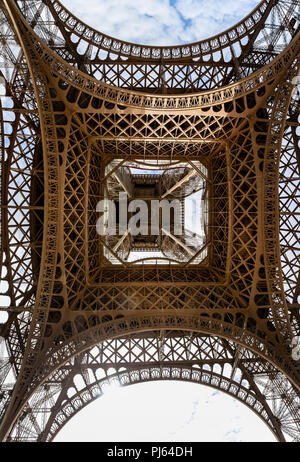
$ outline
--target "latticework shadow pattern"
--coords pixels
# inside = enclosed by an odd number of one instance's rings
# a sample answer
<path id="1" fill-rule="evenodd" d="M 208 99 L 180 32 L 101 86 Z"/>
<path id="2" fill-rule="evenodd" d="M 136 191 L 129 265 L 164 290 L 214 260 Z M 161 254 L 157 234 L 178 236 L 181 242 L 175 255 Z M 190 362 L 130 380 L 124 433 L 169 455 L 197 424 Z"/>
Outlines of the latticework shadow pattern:
<path id="1" fill-rule="evenodd" d="M 300 173 L 299 97 L 294 84 L 300 68 L 300 13 L 298 0 L 263 0 L 250 15 L 227 32 L 196 44 L 173 47 L 144 47 L 112 39 L 88 27 L 68 12 L 58 0 L 4 0 L 0 7 L 0 35 L 1 75 L 6 97 L 1 98 L 1 287 L 2 312 L 9 317 L 0 327 L 3 356 L 0 360 L 0 436 L 2 440 L 26 441 L 50 441 L 72 416 L 103 393 L 105 386 L 114 380 L 123 385 L 152 380 L 183 380 L 206 384 L 236 397 L 256 412 L 280 441 L 300 439 L 299 395 L 300 385 L 300 362 L 293 352 L 293 339 L 300 335 L 299 177 Z M 105 240 L 96 233 L 97 205 L 108 188 L 114 197 L 123 189 L 111 177 L 128 163 L 184 163 L 186 171 L 197 170 L 200 163 L 207 169 L 207 212 L 205 257 L 177 263 L 135 264 L 115 254 L 108 260 Z M 171 190 L 176 182 L 166 176 L 164 189 Z M 165 237 L 165 254 L 172 253 L 171 242 Z M 129 242 L 124 241 L 118 253 L 126 255 Z M 188 191 L 195 189 L 193 178 L 184 188 Z M 109 249 L 117 248 L 113 239 Z"/>

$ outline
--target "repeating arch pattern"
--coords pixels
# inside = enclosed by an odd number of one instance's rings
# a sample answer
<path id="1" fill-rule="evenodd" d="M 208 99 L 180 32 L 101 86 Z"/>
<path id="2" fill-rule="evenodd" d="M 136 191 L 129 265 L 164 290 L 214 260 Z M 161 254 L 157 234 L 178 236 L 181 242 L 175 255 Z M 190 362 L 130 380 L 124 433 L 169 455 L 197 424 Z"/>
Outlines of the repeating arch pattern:
<path id="1" fill-rule="evenodd" d="M 10 436 L 11 440 L 26 441 L 51 441 L 69 420 L 84 407 L 105 393 L 105 388 L 113 383 L 122 386 L 149 381 L 166 380 L 174 380 L 189 381 L 210 386 L 233 396 L 245 404 L 262 418 L 279 440 L 297 438 L 297 427 L 293 414 L 297 408 L 297 398 L 288 385 L 270 364 L 263 363 L 247 349 L 241 349 L 232 343 L 213 337 L 200 336 L 194 332 L 179 332 L 169 331 L 162 333 L 153 333 L 151 337 L 135 336 L 108 341 L 96 346 L 54 372 L 44 384 L 36 390 Z M 278 407 L 277 389 L 274 385 L 274 380 L 281 381 L 281 395 L 293 395 L 295 408 L 291 408 L 290 399 L 282 399 Z"/>
<path id="2" fill-rule="evenodd" d="M 19 3 L 28 22 L 35 14 L 47 16 L 47 28 L 40 24 L 34 28 L 53 47 L 56 40 L 56 49 L 61 56 L 96 78 L 117 87 L 130 88 L 142 91 L 145 87 L 149 91 L 191 92 L 216 88 L 248 76 L 259 67 L 265 65 L 283 49 L 285 43 L 289 43 L 299 24 L 297 13 L 297 2 L 275 1 L 264 0 L 241 22 L 230 29 L 210 39 L 189 45 L 169 47 L 161 47 L 141 46 L 120 41 L 92 29 L 64 8 L 61 2 L 56 0 L 28 2 L 27 9 Z"/>
<path id="3" fill-rule="evenodd" d="M 265 419 L 280 440 L 299 437 L 299 363 L 292 354 L 292 341 L 299 333 L 299 137 L 299 100 L 294 84 L 300 69 L 299 6 L 296 0 L 265 0 L 243 21 L 223 34 L 206 41 L 179 47 L 144 47 L 115 40 L 93 30 L 73 16 L 56 0 L 5 0 L 0 8 L 1 38 L 0 53 L 4 61 L 1 77 L 8 96 L 1 103 L 1 295 L 7 300 L 0 310 L 9 317 L 0 327 L 6 356 L 0 365 L 1 403 L 1 439 L 51 439 L 49 412 L 42 403 L 50 401 L 55 408 L 50 419 L 64 421 L 60 391 L 66 365 L 84 378 L 86 373 L 82 368 L 96 346 L 123 340 L 123 347 L 133 352 L 130 338 L 140 336 L 150 344 L 157 341 L 157 332 L 181 331 L 178 342 L 186 340 L 185 331 L 197 332 L 196 338 L 221 338 L 234 371 L 251 356 L 251 364 L 244 371 L 251 383 L 248 404 Z M 116 169 L 128 161 L 146 165 L 152 162 L 183 162 L 194 170 L 198 161 L 207 167 L 208 212 L 206 257 L 195 263 L 141 265 L 119 260 L 116 253 L 109 261 L 104 250 L 106 245 L 96 232 L 96 206 L 109 184 L 106 166 Z M 118 380 L 141 376 L 141 371 L 157 371 L 160 355 L 152 369 L 150 358 L 137 368 L 128 364 Z M 194 372 L 188 358 L 179 367 L 163 363 L 165 374 L 190 377 Z M 86 391 L 67 403 L 75 412 L 94 391 L 86 381 Z M 227 382 L 237 396 L 247 392 L 233 382 Z M 273 404 L 261 407 L 263 396 Z M 217 375 L 210 375 L 211 383 L 222 379 Z M 51 377 L 58 383 L 52 388 L 48 383 Z M 197 381 L 209 377 L 203 370 Z M 198 344 L 198 356 L 204 354 Z"/>

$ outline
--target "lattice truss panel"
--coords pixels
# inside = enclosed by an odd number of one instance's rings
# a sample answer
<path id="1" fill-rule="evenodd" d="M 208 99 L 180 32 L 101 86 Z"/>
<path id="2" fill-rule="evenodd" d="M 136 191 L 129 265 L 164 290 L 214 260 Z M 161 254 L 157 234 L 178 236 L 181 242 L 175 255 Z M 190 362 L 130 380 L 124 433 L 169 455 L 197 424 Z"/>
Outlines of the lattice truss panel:
<path id="1" fill-rule="evenodd" d="M 299 419 L 298 412 L 299 398 L 286 379 L 270 364 L 263 362 L 247 349 L 237 347 L 232 342 L 209 336 L 200 336 L 192 332 L 169 332 L 154 334 L 150 337 L 136 336 L 107 341 L 70 361 L 50 376 L 43 386 L 39 387 L 23 412 L 10 436 L 11 441 L 51 441 L 69 420 L 84 407 L 105 394 L 107 387 L 113 384 L 117 386 L 126 386 L 142 382 L 162 380 L 179 380 L 202 384 L 225 392 L 239 400 L 259 415 L 278 439 L 297 440 L 299 433 Z"/>
<path id="2" fill-rule="evenodd" d="M 90 29 L 75 18 L 56 0 L 24 1 L 5 0 L 1 8 L 1 37 L 0 48 L 6 97 L 1 99 L 1 273 L 2 311 L 9 315 L 0 332 L 4 358 L 0 364 L 1 414 L 0 438 L 18 440 L 51 440 L 68 419 L 101 393 L 105 384 L 115 380 L 122 384 L 151 380 L 176 378 L 204 383 L 223 390 L 243 401 L 262 417 L 279 440 L 299 438 L 299 363 L 291 356 L 293 336 L 299 335 L 299 101 L 292 84 L 299 70 L 299 4 L 292 0 L 264 0 L 246 19 L 226 33 L 194 45 L 166 48 L 143 47 L 114 40 Z M 105 168 L 119 162 L 180 161 L 193 167 L 199 160 L 208 170 L 208 190 L 207 257 L 197 265 L 135 265 L 112 255 L 119 263 L 118 267 L 105 257 L 106 242 L 96 233 L 96 206 L 109 184 Z M 74 379 L 81 375 L 81 387 Z"/>
<path id="3" fill-rule="evenodd" d="M 284 278 L 285 293 L 289 304 L 299 304 L 300 287 L 299 286 L 300 263 L 299 256 L 300 249 L 299 245 L 300 239 L 299 219 L 296 218 L 299 216 L 299 201 L 300 185 L 299 174 L 300 138 L 299 125 L 300 121 L 299 110 L 298 94 L 296 91 L 295 98 L 290 107 L 288 122 L 283 137 L 282 155 L 280 159 L 279 172 L 279 184 L 280 230 L 281 261 Z"/>
<path id="4" fill-rule="evenodd" d="M 191 92 L 216 88 L 231 83 L 249 75 L 254 71 L 270 62 L 290 41 L 299 26 L 299 5 L 297 0 L 279 0 L 275 1 L 263 0 L 250 15 L 233 28 L 213 38 L 190 45 L 175 47 L 158 47 L 140 46 L 120 41 L 104 35 L 92 29 L 66 10 L 59 0 L 47 0 L 27 1 L 17 0 L 20 7 L 28 22 L 36 17 L 35 31 L 66 60 L 95 78 L 114 86 L 131 89 L 159 92 L 164 91 Z"/>
<path id="5" fill-rule="evenodd" d="M 1 378 L 2 390 L 0 410 L 2 415 L 9 398 L 11 388 L 20 369 L 31 319 L 31 310 L 34 304 L 37 278 L 33 270 L 34 263 L 41 250 L 42 235 L 36 234 L 37 241 L 33 242 L 31 232 L 30 223 L 37 222 L 39 229 L 43 220 L 43 195 L 37 191 L 43 191 L 43 185 L 37 188 L 41 175 L 36 175 L 35 171 L 43 169 L 43 165 L 35 154 L 39 137 L 38 122 L 36 111 L 37 107 L 29 72 L 23 52 L 19 45 L 6 13 L 1 8 L 0 13 L 1 34 L 0 55 L 2 64 L 0 73 L 2 94 L 7 96 L 1 98 L 1 253 L 0 258 L 1 276 L 0 291 L 2 322 L 6 319 L 8 311 L 9 318 L 0 331 L 1 342 L 5 336 L 6 347 L 2 341 Z M 32 187 L 36 189 L 36 194 L 31 194 Z"/>

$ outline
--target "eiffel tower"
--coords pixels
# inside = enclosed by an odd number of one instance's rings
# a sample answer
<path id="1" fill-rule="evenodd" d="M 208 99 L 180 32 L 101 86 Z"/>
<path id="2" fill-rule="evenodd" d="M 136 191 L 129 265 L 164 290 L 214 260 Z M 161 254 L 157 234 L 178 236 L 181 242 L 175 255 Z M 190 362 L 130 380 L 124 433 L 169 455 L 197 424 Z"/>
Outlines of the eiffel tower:
<path id="1" fill-rule="evenodd" d="M 161 47 L 137 45 L 109 37 L 83 23 L 56 0 L 2 0 L 0 7 L 0 91 L 1 215 L 0 292 L 0 441 L 52 441 L 63 426 L 81 409 L 102 395 L 107 385 L 115 382 L 123 386 L 158 380 L 178 380 L 203 384 L 229 394 L 253 410 L 267 425 L 278 441 L 300 441 L 300 357 L 297 343 L 300 333 L 300 235 L 299 214 L 300 182 L 300 114 L 299 110 L 300 54 L 300 0 L 262 0 L 249 15 L 233 27 L 212 38 L 187 45 Z M 179 199 L 183 231 L 181 238 L 164 229 L 160 219 L 158 236 L 133 236 L 130 228 L 121 236 L 101 236 L 97 231 L 97 204 L 101 201 L 120 207 L 116 199 L 120 193 L 132 199 Z M 198 234 L 188 227 L 186 201 L 194 192 L 201 195 L 202 227 Z"/>

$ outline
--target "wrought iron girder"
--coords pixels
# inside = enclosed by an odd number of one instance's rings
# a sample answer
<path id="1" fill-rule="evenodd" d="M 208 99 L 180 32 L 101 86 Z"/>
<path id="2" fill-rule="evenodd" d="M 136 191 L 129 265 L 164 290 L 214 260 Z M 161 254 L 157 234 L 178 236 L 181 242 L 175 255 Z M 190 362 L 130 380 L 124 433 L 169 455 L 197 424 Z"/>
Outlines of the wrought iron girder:
<path id="1" fill-rule="evenodd" d="M 3 9 L 9 15 L 33 80 L 22 94 L 22 79 L 29 83 L 28 71 L 23 57 L 14 66 L 17 71 L 8 85 L 18 101 L 15 105 L 16 121 L 11 144 L 11 153 L 20 152 L 23 140 L 18 141 L 18 132 L 36 126 L 38 106 L 42 141 L 29 141 L 31 154 L 37 153 L 38 163 L 24 183 L 34 185 L 36 204 L 30 204 L 31 228 L 30 244 L 36 257 L 19 259 L 20 265 L 27 261 L 34 278 L 34 292 L 28 291 L 12 303 L 12 319 L 25 319 L 24 331 L 16 342 L 13 330 L 6 329 L 8 341 L 13 344 L 22 361 L 11 401 L 2 424 L 1 437 L 6 438 L 18 417 L 25 414 L 26 425 L 13 428 L 11 437 L 18 440 L 30 424 L 33 439 L 40 438 L 38 421 L 28 409 L 27 401 L 37 392 L 42 394 L 35 412 L 44 412 L 42 384 L 76 355 L 78 367 L 82 367 L 86 350 L 104 341 L 143 332 L 149 341 L 154 330 L 176 329 L 220 336 L 239 345 L 231 362 L 234 370 L 241 362 L 240 353 L 249 348 L 255 355 L 255 365 L 250 357 L 242 364 L 257 396 L 256 380 L 257 370 L 269 377 L 263 365 L 272 363 L 272 396 L 281 397 L 280 413 L 292 415 L 292 428 L 288 430 L 294 439 L 299 423 L 291 398 L 296 402 L 299 383 L 299 366 L 291 357 L 291 339 L 299 329 L 298 318 L 287 302 L 292 300 L 298 310 L 299 272 L 296 262 L 290 278 L 290 267 L 279 244 L 278 170 L 283 172 L 289 162 L 293 167 L 293 190 L 287 194 L 296 203 L 291 217 L 296 216 L 299 167 L 297 137 L 288 121 L 288 108 L 296 105 L 292 97 L 293 80 L 299 71 L 299 37 L 297 12 L 294 1 L 263 1 L 249 18 L 232 30 L 232 47 L 247 35 L 249 41 L 240 58 L 232 58 L 235 71 L 224 72 L 210 61 L 207 66 L 210 88 L 195 87 L 186 76 L 184 90 L 190 88 L 193 92 L 180 95 L 174 87 L 161 94 L 152 94 L 151 83 L 144 86 L 144 94 L 136 81 L 132 87 L 122 79 L 118 62 L 114 65 L 118 75 L 117 88 L 94 78 L 89 54 L 93 48 L 114 46 L 106 36 L 100 44 L 89 43 L 87 61 L 72 67 L 77 51 L 75 45 L 71 45 L 73 57 L 60 50 L 70 44 L 69 22 L 58 24 L 62 34 L 54 43 L 54 23 L 48 33 L 41 17 L 48 4 L 59 15 L 66 15 L 58 1 L 18 2 L 5 0 Z M 107 159 L 124 159 L 124 150 L 131 159 L 204 159 L 210 171 L 210 247 L 207 258 L 198 268 L 162 266 L 140 267 L 126 264 L 116 270 L 101 257 L 102 244 L 97 237 L 92 213 L 101 196 Z M 147 58 L 158 59 L 154 48 L 139 49 L 120 42 L 119 53 L 144 53 L 146 56 L 131 56 L 132 75 L 144 66 L 145 75 L 155 69 Z M 221 44 L 222 36 L 197 45 L 199 49 L 186 47 L 185 65 L 189 74 L 188 54 L 223 52 L 230 39 L 230 33 Z M 161 89 L 161 66 L 177 66 L 185 47 L 157 49 L 159 53 L 170 53 L 170 63 L 158 63 Z M 286 233 L 284 189 L 281 185 L 281 236 Z M 266 19 L 273 16 L 280 19 L 281 25 L 269 24 Z M 297 263 L 298 249 L 294 242 L 289 247 Z M 284 36 L 287 45 L 281 54 L 278 44 Z M 25 306 L 28 310 L 17 316 L 14 309 Z M 253 18 L 258 18 L 259 28 L 254 32 Z M 2 199 L 4 215 L 7 198 L 7 191 Z M 20 353 L 20 346 L 26 337 L 25 351 Z M 280 429 L 273 419 L 277 435 L 281 439 Z M 281 173 L 279 185 L 286 181 Z M 209 42 L 209 50 L 201 50 Z M 291 235 L 290 223 L 287 236 Z"/>

